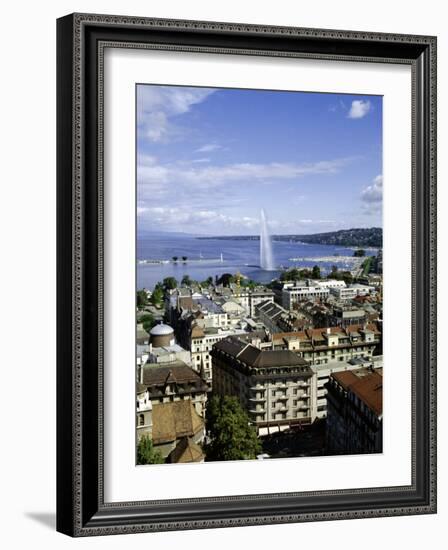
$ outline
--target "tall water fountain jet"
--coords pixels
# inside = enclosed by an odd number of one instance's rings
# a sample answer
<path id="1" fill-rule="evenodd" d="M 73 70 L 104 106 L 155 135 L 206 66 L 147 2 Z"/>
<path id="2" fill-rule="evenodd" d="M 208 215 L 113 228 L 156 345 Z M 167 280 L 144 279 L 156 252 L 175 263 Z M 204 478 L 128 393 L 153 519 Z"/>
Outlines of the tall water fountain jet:
<path id="1" fill-rule="evenodd" d="M 269 233 L 266 216 L 264 209 L 261 209 L 260 216 L 260 266 L 263 270 L 270 271 L 275 270 L 272 247 L 271 237 Z"/>

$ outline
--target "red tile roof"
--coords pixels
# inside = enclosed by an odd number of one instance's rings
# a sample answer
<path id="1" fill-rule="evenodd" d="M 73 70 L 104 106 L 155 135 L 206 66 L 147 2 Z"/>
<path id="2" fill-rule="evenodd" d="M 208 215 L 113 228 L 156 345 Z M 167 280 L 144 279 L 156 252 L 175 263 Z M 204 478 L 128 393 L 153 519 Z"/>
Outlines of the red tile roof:
<path id="1" fill-rule="evenodd" d="M 354 393 L 369 408 L 379 417 L 382 413 L 382 394 L 383 380 L 382 376 L 377 370 L 366 374 L 364 369 L 357 371 L 342 371 L 337 373 L 333 373 L 332 376 L 345 390 Z"/>

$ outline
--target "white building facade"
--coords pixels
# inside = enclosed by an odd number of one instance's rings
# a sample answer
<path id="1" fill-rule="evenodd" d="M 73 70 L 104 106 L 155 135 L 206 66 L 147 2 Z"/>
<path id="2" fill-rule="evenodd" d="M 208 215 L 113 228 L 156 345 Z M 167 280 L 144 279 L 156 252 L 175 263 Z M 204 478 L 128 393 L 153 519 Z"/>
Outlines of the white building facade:
<path id="1" fill-rule="evenodd" d="M 320 286 L 309 286 L 305 284 L 303 285 L 289 286 L 285 285 L 282 290 L 282 305 L 285 309 L 289 310 L 293 309 L 294 305 L 303 301 L 313 301 L 317 299 L 324 300 L 328 298 L 330 292 L 329 288 Z"/>

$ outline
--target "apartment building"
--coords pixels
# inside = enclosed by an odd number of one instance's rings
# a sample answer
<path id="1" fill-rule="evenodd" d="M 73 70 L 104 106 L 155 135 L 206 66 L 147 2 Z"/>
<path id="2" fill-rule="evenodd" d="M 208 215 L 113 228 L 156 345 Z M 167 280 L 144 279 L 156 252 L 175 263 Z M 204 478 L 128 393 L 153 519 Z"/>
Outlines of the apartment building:
<path id="1" fill-rule="evenodd" d="M 368 368 L 362 368 L 355 371 L 340 372 L 331 375 L 330 379 L 326 386 L 328 391 L 327 398 L 327 450 L 333 454 L 375 453 L 382 452 L 382 369 L 372 370 Z"/>
<path id="2" fill-rule="evenodd" d="M 252 422 L 257 428 L 259 436 L 287 429 L 299 424 L 312 422 L 316 417 L 316 379 L 307 362 L 295 353 L 288 350 L 262 350 L 252 344 L 234 337 L 229 337 L 215 344 L 211 352 L 214 376 L 213 389 L 215 394 L 236 396 L 247 411 Z"/>
<path id="3" fill-rule="evenodd" d="M 345 362 L 358 358 L 370 359 L 375 355 L 382 355 L 382 337 L 379 324 L 370 323 L 361 325 L 351 325 L 344 327 L 330 327 L 315 329 L 309 329 L 297 332 L 272 334 L 272 349 L 285 349 L 293 351 L 312 365 L 321 365 L 336 361 Z"/>

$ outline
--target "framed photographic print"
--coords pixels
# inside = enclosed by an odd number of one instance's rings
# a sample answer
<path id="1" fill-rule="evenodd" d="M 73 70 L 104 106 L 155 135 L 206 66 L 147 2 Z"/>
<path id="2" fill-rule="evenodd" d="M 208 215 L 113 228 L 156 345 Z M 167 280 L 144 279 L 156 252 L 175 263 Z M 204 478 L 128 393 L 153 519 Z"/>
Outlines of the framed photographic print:
<path id="1" fill-rule="evenodd" d="M 58 454 L 57 529 L 74 536 L 432 513 L 436 512 L 436 259 L 436 37 L 81 14 L 58 19 Z"/>

